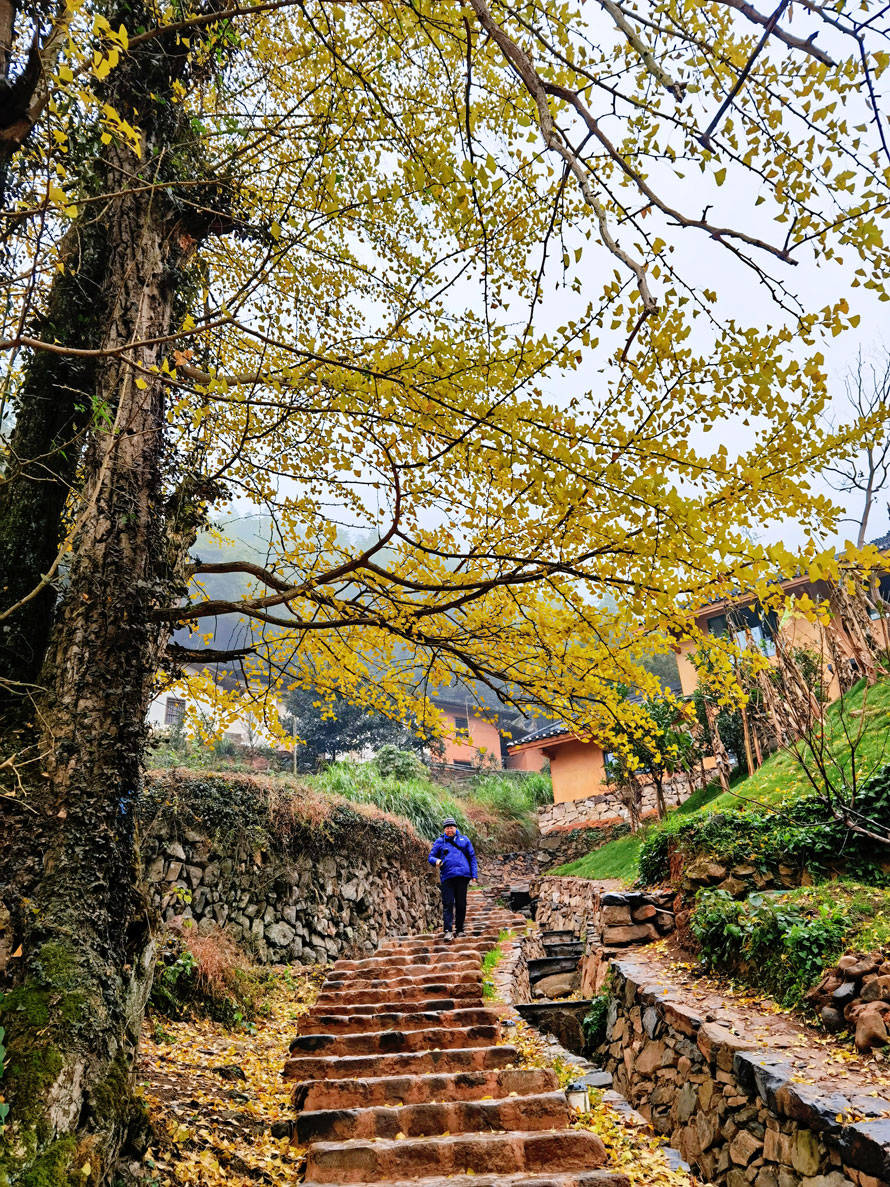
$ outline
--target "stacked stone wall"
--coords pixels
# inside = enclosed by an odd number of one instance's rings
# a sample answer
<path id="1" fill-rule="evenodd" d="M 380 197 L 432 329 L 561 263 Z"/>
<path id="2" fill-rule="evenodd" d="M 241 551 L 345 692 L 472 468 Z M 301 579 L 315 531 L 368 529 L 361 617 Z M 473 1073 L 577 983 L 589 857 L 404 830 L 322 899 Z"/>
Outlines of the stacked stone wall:
<path id="1" fill-rule="evenodd" d="M 143 821 L 142 850 L 145 884 L 152 903 L 164 921 L 191 920 L 200 928 L 213 924 L 223 927 L 260 962 L 327 962 L 351 950 L 371 950 L 386 935 L 428 931 L 440 925 L 440 900 L 436 876 L 427 863 L 429 845 L 393 819 L 355 811 L 348 805 L 336 805 L 328 816 L 312 821 L 290 821 L 291 828 L 278 836 L 268 820 L 258 815 L 254 825 L 238 832 L 215 828 L 213 819 L 202 819 L 202 802 L 173 806 L 155 799 Z M 233 797 L 250 794 L 263 785 L 242 777 L 229 777 Z M 164 777 L 174 787 L 175 776 Z"/>
<path id="2" fill-rule="evenodd" d="M 673 891 L 661 890 L 641 892 L 604 890 L 600 884 L 589 879 L 566 876 L 540 877 L 532 883 L 531 892 L 534 901 L 536 925 L 543 931 L 571 930 L 577 937 L 586 936 L 588 953 L 607 947 L 625 947 L 652 942 L 674 929 Z"/>
<path id="3" fill-rule="evenodd" d="M 628 809 L 614 790 L 608 789 L 600 794 L 546 806 L 538 811 L 539 828 L 542 836 L 559 831 L 583 829 L 601 829 L 630 824 L 631 817 Z M 691 777 L 684 773 L 665 780 L 663 791 L 668 808 L 684 803 L 696 788 L 703 786 L 700 772 L 693 772 Z M 641 817 L 647 819 L 657 814 L 657 798 L 654 783 L 643 783 L 641 794 Z"/>
<path id="4" fill-rule="evenodd" d="M 496 897 L 504 897 L 509 893 L 510 887 L 516 884 L 528 884 L 538 874 L 538 855 L 533 849 L 494 855 L 483 855 L 478 857 L 478 863 L 480 878 L 486 888 Z"/>
<path id="5" fill-rule="evenodd" d="M 614 1087 L 670 1142 L 706 1181 L 728 1187 L 884 1187 L 890 1179 L 890 1102 L 879 1098 L 831 1096 L 806 1083 L 787 1065 L 687 1006 L 669 985 L 652 983 L 649 969 L 626 958 L 612 962 L 609 989 L 611 996 L 606 1039 L 597 1052 L 598 1061 L 613 1075 Z"/>

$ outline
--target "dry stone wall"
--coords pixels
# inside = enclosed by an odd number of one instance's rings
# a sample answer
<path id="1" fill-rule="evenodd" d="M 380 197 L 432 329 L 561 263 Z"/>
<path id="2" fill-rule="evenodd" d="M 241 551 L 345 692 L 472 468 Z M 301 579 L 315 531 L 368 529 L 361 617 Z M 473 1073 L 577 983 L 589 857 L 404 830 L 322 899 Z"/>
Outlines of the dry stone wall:
<path id="1" fill-rule="evenodd" d="M 630 812 L 614 790 L 607 790 L 601 794 L 570 801 L 553 804 L 539 810 L 538 815 L 540 833 L 544 836 L 553 832 L 577 829 L 600 829 L 621 824 L 630 824 Z M 702 782 L 699 773 L 693 773 L 691 778 L 685 774 L 666 779 L 664 785 L 664 795 L 669 808 L 683 803 Z M 641 805 L 641 814 L 644 819 L 657 815 L 657 800 L 654 784 L 647 783 L 642 786 Z"/>
<path id="2" fill-rule="evenodd" d="M 257 820 L 250 826 L 250 811 L 245 811 L 245 827 L 235 830 L 227 817 L 221 825 L 214 795 L 187 797 L 197 784 L 183 780 L 181 800 L 150 796 L 143 821 L 142 850 L 146 888 L 153 904 L 164 920 L 192 919 L 199 928 L 214 924 L 223 927 L 260 962 L 327 962 L 351 950 L 372 950 L 384 936 L 432 930 L 440 924 L 438 882 L 426 860 L 430 846 L 389 818 L 365 814 L 349 805 L 336 804 L 327 817 L 313 821 L 289 820 L 287 830 L 278 834 L 268 820 L 262 821 L 262 795 L 256 800 Z M 248 798 L 264 785 L 248 778 L 229 775 L 211 784 L 211 791 Z"/>
<path id="3" fill-rule="evenodd" d="M 626 958 L 612 962 L 606 1040 L 596 1053 L 599 1061 L 613 1076 L 614 1085 L 708 1182 L 733 1187 L 885 1187 L 890 1180 L 890 1133 L 890 1102 L 874 1097 L 829 1096 L 796 1078 L 792 1068 L 687 1006 L 667 985 L 651 983 L 651 972 L 644 966 Z"/>
<path id="4" fill-rule="evenodd" d="M 673 892 L 669 890 L 639 892 L 606 890 L 598 883 L 589 879 L 566 876 L 546 876 L 532 882 L 531 895 L 536 902 L 535 922 L 542 931 L 571 931 L 578 937 L 586 934 L 588 951 L 606 947 L 625 947 L 649 942 L 669 933 L 674 927 Z"/>

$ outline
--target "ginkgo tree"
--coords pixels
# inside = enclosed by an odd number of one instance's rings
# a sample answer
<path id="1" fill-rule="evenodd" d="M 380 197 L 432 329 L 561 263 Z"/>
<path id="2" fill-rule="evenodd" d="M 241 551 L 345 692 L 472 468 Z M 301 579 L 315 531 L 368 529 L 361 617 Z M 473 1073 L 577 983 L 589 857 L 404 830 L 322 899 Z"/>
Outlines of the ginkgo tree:
<path id="1" fill-rule="evenodd" d="M 152 965 L 151 921 L 139 889 L 136 829 L 148 703 L 157 678 L 176 678 L 184 661 L 240 663 L 252 684 L 314 687 L 422 721 L 426 691 L 459 680 L 492 684 L 581 730 L 646 724 L 614 691 L 623 684 L 658 692 L 637 658 L 686 630 L 689 607 L 790 559 L 751 541 L 762 521 L 793 514 L 815 540 L 835 512 L 808 489 L 807 475 L 857 434 L 823 428 L 825 342 L 856 323 L 848 290 L 857 285 L 886 296 L 888 151 L 879 98 L 889 60 L 879 5 L 840 9 L 815 3 L 767 14 L 729 0 L 620 3 L 271 0 L 253 5 L 139 0 L 0 1 L 0 176 L 6 293 L 2 326 L 4 467 L 0 498 L 0 690 L 2 794 L 0 960 L 7 1053 L 1 1181 L 103 1182 L 132 1122 L 131 1071 Z M 202 562 L 194 540 L 207 521 L 253 506 L 272 522 L 265 554 Z M 797 266 L 834 268 L 833 302 L 812 309 Z M 209 578 L 237 572 L 252 583 L 247 597 L 215 597 Z M 763 292 L 759 325 L 748 325 L 734 298 L 746 282 Z M 245 623 L 241 645 L 215 646 L 212 624 L 231 615 Z"/>

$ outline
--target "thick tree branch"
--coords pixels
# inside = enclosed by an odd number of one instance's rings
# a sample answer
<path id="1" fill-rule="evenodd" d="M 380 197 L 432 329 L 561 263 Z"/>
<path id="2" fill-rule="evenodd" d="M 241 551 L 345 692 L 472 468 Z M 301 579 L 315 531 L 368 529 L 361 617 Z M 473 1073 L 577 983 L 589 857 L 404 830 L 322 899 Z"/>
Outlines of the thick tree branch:
<path id="1" fill-rule="evenodd" d="M 829 54 L 814 44 L 815 33 L 808 39 L 800 38 L 782 29 L 776 25 L 772 31 L 772 36 L 792 48 L 809 54 L 817 60 L 830 67 L 837 65 Z M 746 0 L 718 0 L 723 4 L 736 10 L 753 23 L 763 26 L 768 26 L 771 18 L 758 10 Z"/>

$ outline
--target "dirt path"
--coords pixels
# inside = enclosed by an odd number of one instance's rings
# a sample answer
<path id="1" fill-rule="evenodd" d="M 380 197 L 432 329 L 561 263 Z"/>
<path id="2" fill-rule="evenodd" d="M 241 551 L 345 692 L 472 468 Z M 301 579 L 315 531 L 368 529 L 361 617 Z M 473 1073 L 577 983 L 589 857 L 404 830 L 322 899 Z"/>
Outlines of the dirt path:
<path id="1" fill-rule="evenodd" d="M 668 940 L 646 947 L 635 948 L 629 954 L 635 963 L 644 963 L 651 968 L 653 981 L 663 980 L 681 990 L 685 1000 L 706 1016 L 707 1020 L 716 1022 L 742 1037 L 753 1040 L 793 1068 L 797 1082 L 818 1084 L 828 1092 L 837 1091 L 848 1097 L 863 1093 L 868 1096 L 890 1096 L 890 1063 L 879 1050 L 863 1057 L 833 1037 L 808 1025 L 767 996 L 697 972 L 696 965 L 672 950 Z"/>

